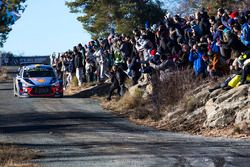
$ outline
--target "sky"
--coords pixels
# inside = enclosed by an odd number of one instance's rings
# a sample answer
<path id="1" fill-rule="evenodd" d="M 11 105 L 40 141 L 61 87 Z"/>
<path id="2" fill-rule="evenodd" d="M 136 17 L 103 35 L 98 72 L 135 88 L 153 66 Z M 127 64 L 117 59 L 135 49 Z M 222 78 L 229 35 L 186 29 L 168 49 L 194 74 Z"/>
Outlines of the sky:
<path id="1" fill-rule="evenodd" d="M 9 37 L 4 45 L 4 47 L 0 49 L 2 51 L 10 51 L 15 54 L 20 55 L 28 56 L 43 55 L 50 55 L 54 52 L 62 52 L 66 51 L 79 43 L 86 44 L 91 38 L 87 32 L 83 30 L 81 23 L 76 20 L 77 16 L 76 14 L 69 13 L 69 8 L 65 4 L 65 0 L 27 0 L 26 4 L 28 5 L 24 13 L 22 13 L 22 16 L 12 27 L 13 30 L 10 32 Z"/>

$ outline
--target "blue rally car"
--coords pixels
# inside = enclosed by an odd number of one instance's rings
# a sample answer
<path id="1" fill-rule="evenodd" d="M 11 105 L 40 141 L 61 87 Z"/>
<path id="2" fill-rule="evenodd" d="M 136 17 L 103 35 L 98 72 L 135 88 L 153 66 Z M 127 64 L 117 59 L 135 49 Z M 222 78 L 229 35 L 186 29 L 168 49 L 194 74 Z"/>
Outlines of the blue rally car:
<path id="1" fill-rule="evenodd" d="M 40 65 L 32 65 L 24 66 L 20 68 L 19 73 L 13 80 L 14 90 L 14 95 L 20 97 L 62 97 L 63 95 L 63 86 L 62 81 L 59 80 L 54 70 L 51 66 L 47 65 L 42 65 L 38 64 Z"/>

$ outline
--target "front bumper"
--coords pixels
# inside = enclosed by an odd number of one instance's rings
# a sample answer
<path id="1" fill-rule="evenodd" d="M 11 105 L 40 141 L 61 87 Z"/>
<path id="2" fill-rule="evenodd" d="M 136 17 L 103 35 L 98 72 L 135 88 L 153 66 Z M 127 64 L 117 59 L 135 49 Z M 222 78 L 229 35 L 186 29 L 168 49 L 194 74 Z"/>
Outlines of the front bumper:
<path id="1" fill-rule="evenodd" d="M 63 89 L 60 87 L 46 86 L 48 87 L 23 87 L 21 91 L 20 89 L 20 96 L 23 97 L 61 97 L 63 94 Z"/>

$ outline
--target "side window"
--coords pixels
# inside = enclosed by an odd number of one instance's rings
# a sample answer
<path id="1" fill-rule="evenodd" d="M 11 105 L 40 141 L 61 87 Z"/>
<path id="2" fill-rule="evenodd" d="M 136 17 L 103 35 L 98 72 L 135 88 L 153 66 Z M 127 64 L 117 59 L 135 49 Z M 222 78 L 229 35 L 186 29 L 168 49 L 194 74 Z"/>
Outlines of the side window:
<path id="1" fill-rule="evenodd" d="M 58 75 L 55 69 L 52 69 L 54 74 L 57 79 L 58 77 Z"/>
<path id="2" fill-rule="evenodd" d="M 23 77 L 23 69 L 21 69 L 19 75 L 21 77 Z"/>

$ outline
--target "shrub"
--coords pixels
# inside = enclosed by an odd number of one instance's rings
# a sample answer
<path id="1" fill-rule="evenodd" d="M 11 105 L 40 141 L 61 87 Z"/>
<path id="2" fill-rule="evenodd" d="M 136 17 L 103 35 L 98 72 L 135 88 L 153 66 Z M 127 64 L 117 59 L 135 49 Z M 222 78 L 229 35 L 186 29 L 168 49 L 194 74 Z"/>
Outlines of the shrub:
<path id="1" fill-rule="evenodd" d="M 7 70 L 6 68 L 0 68 L 0 81 L 4 81 L 8 79 Z"/>
<path id="2" fill-rule="evenodd" d="M 192 98 L 188 99 L 185 104 L 185 109 L 189 112 L 194 111 L 197 107 L 197 98 L 196 100 L 193 96 Z"/>
<path id="3" fill-rule="evenodd" d="M 39 157 L 39 155 L 33 150 L 26 149 L 20 148 L 13 146 L 4 146 L 0 145 L 0 166 L 7 167 L 38 167 L 35 165 L 22 163 L 25 161 L 27 161 L 35 159 Z"/>
<path id="4" fill-rule="evenodd" d="M 77 87 L 78 85 L 78 80 L 76 76 L 73 76 L 72 81 L 71 82 L 73 83 L 71 83 L 73 87 Z"/>
<path id="5" fill-rule="evenodd" d="M 142 96 L 143 95 L 142 90 L 141 91 L 138 87 L 137 89 L 136 87 L 135 92 L 133 96 L 129 94 L 131 93 L 127 92 L 126 92 L 124 96 L 118 101 L 117 105 L 121 107 L 121 105 L 123 109 L 132 109 L 136 108 L 136 107 L 141 105 L 142 101 L 143 101 Z"/>
<path id="6" fill-rule="evenodd" d="M 187 70 L 172 72 L 166 73 L 162 78 L 161 80 L 156 77 L 153 78 L 156 80 L 153 84 L 153 91 L 152 100 L 155 107 L 159 112 L 163 110 L 171 110 L 171 108 L 187 100 L 186 96 L 188 95 L 186 94 L 190 92 L 195 89 L 200 82 L 199 80 L 194 80 L 192 70 L 188 69 L 185 69 Z M 187 103 L 191 103 L 189 105 L 189 110 L 194 109 L 195 107 L 195 102 L 196 101 L 192 100 Z"/>

